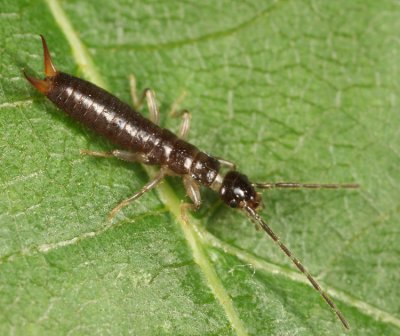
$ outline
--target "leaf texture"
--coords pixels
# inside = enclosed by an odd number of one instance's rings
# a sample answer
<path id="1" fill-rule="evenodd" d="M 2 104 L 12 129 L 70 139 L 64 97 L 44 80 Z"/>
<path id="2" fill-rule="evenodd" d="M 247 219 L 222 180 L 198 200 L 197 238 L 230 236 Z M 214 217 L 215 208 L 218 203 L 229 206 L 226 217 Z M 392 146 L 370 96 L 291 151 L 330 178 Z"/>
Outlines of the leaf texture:
<path id="1" fill-rule="evenodd" d="M 186 196 L 179 178 L 170 178 L 157 191 L 149 192 L 109 223 L 105 216 L 119 201 L 130 196 L 146 182 L 153 172 L 142 166 L 113 160 L 79 156 L 79 149 L 108 150 L 113 146 L 65 116 L 28 85 L 20 70 L 42 75 L 42 52 L 38 33 L 46 37 L 57 68 L 98 83 L 125 101 L 130 102 L 129 75 L 135 73 L 139 88 L 153 87 L 160 105 L 162 125 L 176 131 L 180 121 L 167 117 L 169 108 L 184 91 L 188 93 L 180 106 L 192 112 L 190 141 L 207 152 L 232 161 L 254 181 L 357 182 L 363 187 L 357 191 L 264 191 L 263 217 L 334 299 L 350 323 L 352 335 L 400 335 L 399 238 L 400 115 L 399 111 L 400 67 L 400 7 L 397 1 L 183 1 L 43 1 L 3 1 L 1 8 L 0 147 L 0 335 L 87 334 L 140 335 L 347 335 L 328 307 L 274 244 L 242 215 L 224 206 L 211 191 L 203 191 L 203 208 L 191 218 L 191 227 L 181 222 L 179 206 Z"/>

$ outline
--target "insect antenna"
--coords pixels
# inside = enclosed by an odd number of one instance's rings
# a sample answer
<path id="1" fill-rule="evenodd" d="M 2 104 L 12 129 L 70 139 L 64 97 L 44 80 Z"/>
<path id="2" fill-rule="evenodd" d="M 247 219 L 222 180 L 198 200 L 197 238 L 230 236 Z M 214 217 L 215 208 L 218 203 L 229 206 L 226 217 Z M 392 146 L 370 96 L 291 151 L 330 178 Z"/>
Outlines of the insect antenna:
<path id="1" fill-rule="evenodd" d="M 280 248 L 290 259 L 299 270 L 299 271 L 305 275 L 314 288 L 318 291 L 325 301 L 331 308 L 337 316 L 345 328 L 348 329 L 350 328 L 348 323 L 339 309 L 336 305 L 323 289 L 322 289 L 318 283 L 304 266 L 280 240 L 279 238 L 267 224 L 260 216 L 257 211 L 247 205 L 246 204 L 243 208 L 251 219 L 262 227 L 262 228 L 272 239 Z"/>
<path id="2" fill-rule="evenodd" d="M 256 188 L 263 189 L 281 189 L 285 188 L 292 189 L 355 189 L 359 188 L 359 184 L 329 184 L 307 183 L 284 182 L 283 182 L 279 182 L 275 183 L 253 183 L 252 186 Z"/>

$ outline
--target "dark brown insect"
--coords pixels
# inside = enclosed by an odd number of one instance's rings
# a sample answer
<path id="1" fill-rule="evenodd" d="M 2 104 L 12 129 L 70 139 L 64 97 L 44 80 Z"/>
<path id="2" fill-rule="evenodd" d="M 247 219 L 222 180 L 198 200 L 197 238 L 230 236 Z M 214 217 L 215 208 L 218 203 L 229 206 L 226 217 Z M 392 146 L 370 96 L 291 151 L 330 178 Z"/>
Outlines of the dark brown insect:
<path id="1" fill-rule="evenodd" d="M 336 314 L 346 329 L 350 327 L 338 308 L 312 276 L 259 215 L 257 211 L 261 201 L 261 196 L 255 189 L 290 188 L 308 188 L 312 189 L 325 188 L 331 189 L 346 188 L 358 188 L 358 184 L 310 184 L 288 183 L 251 183 L 246 176 L 236 171 L 234 163 L 208 155 L 184 140 L 189 130 L 189 113 L 184 111 L 182 125 L 178 136 L 169 131 L 158 126 L 159 114 L 152 91 L 147 89 L 140 100 L 133 99 L 140 104 L 146 98 L 151 116 L 151 120 L 145 118 L 128 105 L 106 91 L 87 81 L 56 70 L 52 62 L 45 39 L 41 35 L 44 52 L 45 79 L 36 79 L 24 73 L 27 80 L 57 106 L 72 117 L 124 149 L 106 152 L 80 151 L 85 154 L 103 157 L 115 157 L 123 160 L 153 165 L 159 165 L 161 168 L 157 175 L 139 191 L 131 197 L 123 201 L 110 212 L 111 219 L 119 210 L 159 184 L 166 175 L 177 175 L 182 176 L 185 188 L 192 204 L 182 203 L 182 216 L 186 222 L 185 211 L 189 209 L 197 209 L 201 206 L 200 185 L 210 188 L 218 193 L 222 201 L 232 208 L 239 208 L 264 230 L 305 276 Z M 226 173 L 222 173 L 221 166 L 228 168 Z"/>

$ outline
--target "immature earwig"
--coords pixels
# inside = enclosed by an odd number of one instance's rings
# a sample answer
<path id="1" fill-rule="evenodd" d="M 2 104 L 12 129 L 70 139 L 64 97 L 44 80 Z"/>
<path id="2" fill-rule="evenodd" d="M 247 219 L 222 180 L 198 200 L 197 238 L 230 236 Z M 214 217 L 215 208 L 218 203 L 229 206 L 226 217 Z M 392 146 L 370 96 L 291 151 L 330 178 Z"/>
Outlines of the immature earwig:
<path id="1" fill-rule="evenodd" d="M 261 201 L 261 196 L 255 189 L 288 188 L 358 188 L 358 184 L 320 184 L 278 183 L 251 183 L 246 176 L 236 171 L 233 163 L 207 154 L 185 141 L 189 128 L 189 114 L 186 110 L 183 114 L 183 122 L 178 136 L 169 131 L 158 126 L 159 114 L 153 93 L 149 90 L 145 90 L 141 102 L 145 98 L 148 104 L 150 113 L 150 120 L 145 118 L 128 105 L 109 93 L 88 81 L 57 71 L 52 62 L 45 39 L 41 36 L 44 52 L 44 64 L 46 77 L 42 80 L 31 77 L 24 73 L 27 80 L 57 106 L 72 117 L 124 149 L 105 152 L 82 151 L 83 154 L 105 157 L 114 157 L 127 161 L 139 162 L 152 165 L 160 165 L 160 169 L 157 175 L 138 192 L 115 207 L 110 214 L 111 218 L 123 207 L 129 204 L 142 195 L 159 184 L 166 175 L 177 175 L 182 176 L 186 191 L 193 204 L 182 204 L 182 210 L 190 208 L 195 210 L 201 206 L 200 185 L 209 188 L 218 193 L 222 201 L 230 207 L 240 209 L 264 230 L 305 276 L 335 313 L 345 328 L 349 329 L 349 325 L 338 308 L 312 276 L 259 215 L 257 211 Z M 220 166 L 227 166 L 227 173 L 223 174 Z"/>

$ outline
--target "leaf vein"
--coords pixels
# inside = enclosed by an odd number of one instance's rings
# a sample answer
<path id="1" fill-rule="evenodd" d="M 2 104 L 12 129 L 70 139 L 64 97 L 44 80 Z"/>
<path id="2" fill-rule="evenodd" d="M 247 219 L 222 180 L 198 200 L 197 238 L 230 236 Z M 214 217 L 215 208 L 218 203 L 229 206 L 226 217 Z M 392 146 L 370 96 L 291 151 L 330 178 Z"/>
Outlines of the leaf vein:
<path id="1" fill-rule="evenodd" d="M 201 245 L 201 241 L 196 230 L 194 220 L 193 225 L 189 227 L 183 220 L 180 215 L 180 200 L 167 183 L 163 183 L 157 190 L 162 201 L 180 225 L 196 262 L 203 274 L 216 299 L 224 310 L 230 322 L 233 329 L 239 335 L 243 336 L 247 335 L 246 329 L 235 310 L 231 299 L 217 275 L 216 272 Z M 86 48 L 79 38 L 62 8 L 57 0 L 46 0 L 52 13 L 62 32 L 63 32 L 71 46 L 73 55 L 85 74 L 91 81 L 104 88 L 108 87 L 94 64 Z M 144 168 L 148 174 L 154 170 L 149 167 Z"/>
<path id="2" fill-rule="evenodd" d="M 311 287 L 311 285 L 303 275 L 299 273 L 264 260 L 259 258 L 258 257 L 222 241 L 204 229 L 197 229 L 202 231 L 199 236 L 203 241 L 203 243 L 223 251 L 236 257 L 242 261 L 252 266 L 254 270 L 260 270 L 267 273 L 274 274 L 285 277 L 296 282 L 305 284 Z M 366 315 L 371 317 L 378 321 L 388 323 L 400 328 L 400 319 L 388 312 L 376 307 L 375 306 L 346 293 L 340 290 L 326 284 L 323 281 L 319 280 L 328 293 L 330 295 L 350 306 L 357 308 L 358 310 Z"/>

